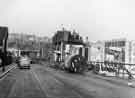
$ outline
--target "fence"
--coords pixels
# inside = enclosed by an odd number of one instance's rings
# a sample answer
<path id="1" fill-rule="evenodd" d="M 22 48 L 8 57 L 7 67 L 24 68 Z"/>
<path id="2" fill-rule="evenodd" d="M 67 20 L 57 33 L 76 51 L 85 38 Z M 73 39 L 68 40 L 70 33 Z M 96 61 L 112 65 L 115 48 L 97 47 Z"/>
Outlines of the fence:
<path id="1" fill-rule="evenodd" d="M 95 66 L 94 67 L 95 70 L 93 70 L 97 73 L 99 73 L 112 74 L 112 76 L 114 76 L 118 77 L 132 79 L 130 78 L 135 78 L 135 64 L 123 63 L 109 62 L 94 62 L 92 61 L 87 63 L 91 66 Z"/>

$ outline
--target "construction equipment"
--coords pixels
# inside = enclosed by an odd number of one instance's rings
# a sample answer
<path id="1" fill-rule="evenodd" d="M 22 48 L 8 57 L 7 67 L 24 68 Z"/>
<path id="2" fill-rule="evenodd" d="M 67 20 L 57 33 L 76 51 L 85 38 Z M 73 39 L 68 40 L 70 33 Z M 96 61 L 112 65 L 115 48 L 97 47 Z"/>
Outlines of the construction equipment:
<path id="1" fill-rule="evenodd" d="M 59 65 L 58 66 L 62 69 L 69 71 L 69 72 L 80 73 L 84 71 L 87 65 L 87 63 L 86 58 L 82 55 L 85 55 L 84 51 L 85 49 L 85 45 L 83 41 L 81 36 L 77 33 L 76 34 L 75 29 L 72 34 L 71 31 L 65 30 L 65 28 L 64 28 L 61 30 L 57 31 L 55 35 L 53 37 L 54 54 L 54 60 L 55 62 L 59 62 Z"/>
<path id="2" fill-rule="evenodd" d="M 83 56 L 79 55 L 71 55 L 73 56 L 69 56 L 68 59 L 65 60 L 65 69 L 69 71 L 70 72 L 75 72 L 79 73 L 83 72 L 86 68 L 86 64 L 87 66 L 85 58 Z"/>

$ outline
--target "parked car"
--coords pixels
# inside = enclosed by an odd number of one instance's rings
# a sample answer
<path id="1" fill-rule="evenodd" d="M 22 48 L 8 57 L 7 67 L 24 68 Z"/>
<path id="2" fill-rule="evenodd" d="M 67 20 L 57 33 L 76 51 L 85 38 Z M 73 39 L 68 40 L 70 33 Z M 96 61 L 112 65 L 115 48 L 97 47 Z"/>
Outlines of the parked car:
<path id="1" fill-rule="evenodd" d="M 21 56 L 23 57 L 19 57 L 18 66 L 20 69 L 30 69 L 31 66 L 30 65 L 31 61 L 30 58 L 29 58 L 26 56 Z"/>

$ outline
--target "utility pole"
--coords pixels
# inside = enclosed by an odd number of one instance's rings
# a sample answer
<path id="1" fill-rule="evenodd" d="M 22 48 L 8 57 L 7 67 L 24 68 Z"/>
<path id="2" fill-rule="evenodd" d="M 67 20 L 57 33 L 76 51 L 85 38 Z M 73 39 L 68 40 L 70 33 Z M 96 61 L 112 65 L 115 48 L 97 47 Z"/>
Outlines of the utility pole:
<path id="1" fill-rule="evenodd" d="M 7 46 L 8 32 L 8 28 L 6 27 L 1 27 L 0 29 L 3 29 L 3 32 L 0 32 L 1 33 L 1 37 L 4 39 L 1 39 L 2 43 L 2 50 L 1 48 L 2 52 L 1 58 L 2 60 L 2 70 L 4 73 L 5 69 L 6 62 L 7 52 Z"/>
<path id="2" fill-rule="evenodd" d="M 5 60 L 6 58 L 5 59 L 6 53 L 5 55 L 6 52 L 4 48 L 5 42 L 3 39 L 3 43 L 2 54 L 2 71 L 5 72 Z"/>

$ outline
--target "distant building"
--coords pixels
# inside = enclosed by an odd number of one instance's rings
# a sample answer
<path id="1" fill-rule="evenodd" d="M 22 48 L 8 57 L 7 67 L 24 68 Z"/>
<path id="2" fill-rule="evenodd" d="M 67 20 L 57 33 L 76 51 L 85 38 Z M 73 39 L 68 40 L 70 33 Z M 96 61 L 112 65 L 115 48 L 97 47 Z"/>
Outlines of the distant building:
<path id="1" fill-rule="evenodd" d="M 126 46 L 125 53 L 126 51 L 125 56 L 125 62 L 135 64 L 135 41 L 127 41 Z"/>
<path id="2" fill-rule="evenodd" d="M 66 57 L 68 57 L 70 55 L 80 54 L 80 55 L 84 56 L 85 54 L 82 47 L 84 46 L 84 43 L 82 38 L 76 31 L 75 33 L 75 29 L 72 33 L 72 31 L 69 31 L 64 28 L 62 30 L 58 30 L 54 35 L 52 39 L 53 47 L 55 51 L 54 50 L 54 55 L 55 61 L 64 61 Z"/>
<path id="3" fill-rule="evenodd" d="M 90 43 L 89 50 L 88 54 L 89 52 L 89 61 L 102 62 L 104 62 L 104 42 L 100 41 L 99 41 L 95 43 Z"/>
<path id="4" fill-rule="evenodd" d="M 115 62 L 126 63 L 135 64 L 135 41 L 131 40 L 133 41 L 131 41 L 124 39 L 115 39 L 111 40 L 105 41 L 105 61 L 111 61 Z"/>
<path id="5" fill-rule="evenodd" d="M 125 57 L 126 59 L 125 55 L 126 51 L 125 52 L 127 41 L 126 39 L 115 39 L 111 40 L 105 41 L 105 58 L 104 56 L 105 61 L 116 62 L 125 62 Z"/>
<path id="6" fill-rule="evenodd" d="M 45 57 L 48 50 L 47 50 L 49 46 L 47 46 L 48 44 L 51 45 L 51 39 L 45 36 L 41 37 L 34 35 L 30 34 L 18 33 L 9 33 L 8 44 L 8 49 L 10 50 L 17 49 L 18 52 L 18 50 L 20 51 L 24 51 L 28 53 L 28 51 L 35 51 L 32 53 L 36 53 L 37 51 L 38 50 L 39 50 L 41 55 L 39 56 Z M 13 50 L 15 51 L 11 51 L 15 53 L 17 51 Z"/>
<path id="7" fill-rule="evenodd" d="M 38 41 L 44 42 L 48 42 L 52 40 L 51 39 L 45 36 L 41 37 L 34 35 L 30 34 L 18 33 L 9 33 L 8 40 L 11 41 L 17 39 L 22 39 L 27 41 L 31 40 L 39 42 Z"/>

